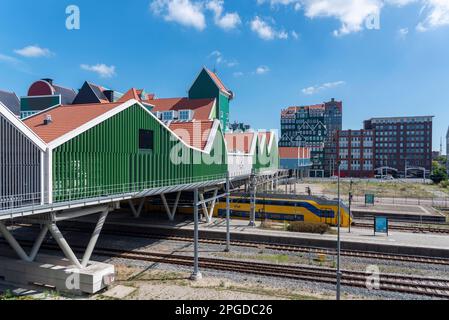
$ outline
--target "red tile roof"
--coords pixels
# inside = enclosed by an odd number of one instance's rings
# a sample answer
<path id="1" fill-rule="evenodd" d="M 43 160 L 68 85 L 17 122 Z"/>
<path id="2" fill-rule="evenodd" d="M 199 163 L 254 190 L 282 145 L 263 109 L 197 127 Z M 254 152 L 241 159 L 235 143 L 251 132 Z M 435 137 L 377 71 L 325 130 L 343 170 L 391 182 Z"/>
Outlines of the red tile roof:
<path id="1" fill-rule="evenodd" d="M 251 148 L 253 141 L 255 137 L 255 133 L 228 133 L 224 135 L 227 143 L 228 151 L 229 152 L 234 153 L 241 152 L 247 154 L 251 153 Z"/>
<path id="2" fill-rule="evenodd" d="M 223 82 L 222 81 L 218 76 L 217 74 L 211 71 L 206 68 L 205 69 L 209 75 L 219 88 L 220 90 L 228 95 L 232 95 L 231 91 L 227 89 Z"/>
<path id="3" fill-rule="evenodd" d="M 310 148 L 294 147 L 279 147 L 279 154 L 281 159 L 310 159 Z"/>
<path id="4" fill-rule="evenodd" d="M 99 104 L 75 105 L 62 105 L 49 110 L 26 119 L 24 123 L 41 138 L 44 142 L 49 143 L 76 129 L 90 121 L 112 110 L 122 103 L 101 103 Z M 53 120 L 49 125 L 44 125 L 44 121 L 49 114 Z"/>
<path id="5" fill-rule="evenodd" d="M 205 149 L 215 121 L 193 121 L 191 122 L 174 122 L 170 123 L 169 128 L 178 136 L 189 146 L 203 150 Z"/>
<path id="6" fill-rule="evenodd" d="M 210 116 L 216 99 L 199 99 L 177 98 L 169 98 L 167 99 L 160 99 L 150 100 L 147 102 L 155 106 L 153 112 L 173 111 L 188 110 L 194 110 L 193 119 L 196 120 L 210 120 Z"/>
<path id="7" fill-rule="evenodd" d="M 142 101 L 142 94 L 144 91 L 145 90 L 141 89 L 132 88 L 126 92 L 118 101 L 119 102 L 125 102 L 129 100 L 134 99 L 138 101 L 145 102 L 149 103 L 148 99 L 154 99 L 154 94 L 147 94 Z"/>

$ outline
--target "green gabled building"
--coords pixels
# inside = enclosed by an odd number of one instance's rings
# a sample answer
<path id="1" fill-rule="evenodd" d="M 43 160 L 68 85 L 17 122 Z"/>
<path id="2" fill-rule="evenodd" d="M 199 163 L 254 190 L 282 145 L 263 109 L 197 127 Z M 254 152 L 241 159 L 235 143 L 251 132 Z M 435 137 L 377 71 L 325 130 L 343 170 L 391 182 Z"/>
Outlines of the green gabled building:
<path id="1" fill-rule="evenodd" d="M 46 203 L 60 202 L 79 199 L 93 198 L 144 191 L 172 186 L 189 185 L 206 181 L 214 181 L 224 178 L 227 170 L 224 137 L 218 120 L 197 123 L 185 122 L 168 126 L 155 117 L 146 107 L 136 100 L 130 100 L 124 103 L 113 103 L 82 105 L 58 106 L 29 118 L 25 122 L 48 146 L 44 163 L 44 185 L 48 196 Z M 199 132 L 201 137 L 197 139 L 193 132 Z"/>
<path id="2" fill-rule="evenodd" d="M 254 168 L 257 173 L 267 172 L 279 169 L 279 153 L 276 133 L 273 131 L 269 131 L 267 132 L 259 132 L 257 135 L 257 145 L 255 155 L 254 164 Z"/>
<path id="3" fill-rule="evenodd" d="M 208 98 L 216 100 L 215 118 L 219 120 L 223 129 L 227 132 L 229 125 L 230 102 L 234 97 L 233 92 L 226 87 L 217 74 L 204 67 L 199 74 L 190 88 L 188 93 L 190 99 L 204 99 Z"/>

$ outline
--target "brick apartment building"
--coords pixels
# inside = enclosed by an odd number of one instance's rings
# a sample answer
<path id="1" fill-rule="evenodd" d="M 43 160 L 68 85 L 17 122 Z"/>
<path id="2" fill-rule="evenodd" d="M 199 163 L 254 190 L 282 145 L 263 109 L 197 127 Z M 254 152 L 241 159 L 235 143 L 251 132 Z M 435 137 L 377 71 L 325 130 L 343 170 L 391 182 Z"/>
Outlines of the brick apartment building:
<path id="1" fill-rule="evenodd" d="M 338 132 L 335 138 L 337 149 L 335 155 L 341 162 L 341 175 L 348 177 L 372 177 L 376 175 L 392 175 L 398 177 L 411 176 L 422 177 L 424 172 L 428 177 L 432 167 L 432 142 L 433 116 L 418 116 L 416 117 L 401 117 L 373 118 L 364 122 L 364 130 L 346 130 Z"/>
<path id="2" fill-rule="evenodd" d="M 337 151 L 338 158 L 341 162 L 340 173 L 342 177 L 374 177 L 375 150 L 374 137 L 374 130 L 344 130 L 338 132 L 336 137 L 337 145 L 336 151 Z M 337 175 L 337 166 L 333 164 L 333 169 L 334 175 Z"/>

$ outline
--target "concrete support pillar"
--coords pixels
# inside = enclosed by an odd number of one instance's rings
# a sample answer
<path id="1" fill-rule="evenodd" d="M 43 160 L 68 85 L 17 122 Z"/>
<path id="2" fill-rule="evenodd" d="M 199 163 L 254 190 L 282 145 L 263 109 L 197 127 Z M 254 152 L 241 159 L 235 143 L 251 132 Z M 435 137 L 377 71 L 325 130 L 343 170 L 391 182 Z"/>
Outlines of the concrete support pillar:
<path id="1" fill-rule="evenodd" d="M 137 211 L 132 200 L 130 199 L 128 202 L 130 206 L 132 211 L 135 218 L 139 218 L 141 214 L 141 212 L 145 203 L 146 199 L 147 198 L 142 198 L 138 208 Z"/>
<path id="2" fill-rule="evenodd" d="M 29 257 L 28 256 L 20 245 L 1 221 L 0 224 L 0 232 L 8 243 L 9 243 L 12 248 L 17 254 L 19 258 L 25 261 L 29 261 Z"/>
<path id="3" fill-rule="evenodd" d="M 109 212 L 110 211 L 106 210 L 105 211 L 101 213 L 98 221 L 85 252 L 81 264 L 83 268 L 87 267 L 99 237 Z"/>
<path id="4" fill-rule="evenodd" d="M 165 209 L 170 221 L 173 222 L 176 214 L 176 210 L 177 210 L 181 194 L 181 192 L 178 192 L 176 196 L 175 202 L 173 207 L 174 208 L 170 209 L 168 203 L 166 199 L 165 194 L 161 194 L 161 198 L 163 202 Z"/>
<path id="5" fill-rule="evenodd" d="M 199 195 L 199 199 L 201 203 L 203 213 L 205 217 L 207 223 L 212 223 L 213 214 L 213 210 L 214 211 L 217 199 L 216 199 L 218 194 L 218 190 L 217 188 L 214 192 L 212 200 L 209 202 L 211 203 L 209 207 L 207 205 L 205 201 L 204 194 L 205 193 L 200 193 Z"/>
<path id="6" fill-rule="evenodd" d="M 201 273 L 199 269 L 199 220 L 198 203 L 199 198 L 198 193 L 199 195 L 198 189 L 195 189 L 194 192 L 193 206 L 194 210 L 194 270 L 191 276 L 191 280 L 197 281 L 202 279 L 202 277 Z"/>
<path id="7" fill-rule="evenodd" d="M 72 263 L 79 269 L 83 268 L 81 264 L 63 236 L 59 229 L 54 222 L 47 225 L 49 226 L 48 227 L 50 232 L 56 241 L 66 257 Z"/>
<path id="8" fill-rule="evenodd" d="M 48 232 L 48 226 L 44 225 L 41 230 L 32 248 L 29 258 L 30 260 L 29 259 L 30 262 L 34 261 L 37 255 L 46 236 Z"/>
<path id="9" fill-rule="evenodd" d="M 9 231 L 4 224 L 0 222 L 0 232 L 11 247 L 16 253 L 21 260 L 29 262 L 33 262 L 35 259 L 47 234 L 48 230 L 48 226 L 43 226 L 31 250 L 29 257 L 21 246 Z"/>

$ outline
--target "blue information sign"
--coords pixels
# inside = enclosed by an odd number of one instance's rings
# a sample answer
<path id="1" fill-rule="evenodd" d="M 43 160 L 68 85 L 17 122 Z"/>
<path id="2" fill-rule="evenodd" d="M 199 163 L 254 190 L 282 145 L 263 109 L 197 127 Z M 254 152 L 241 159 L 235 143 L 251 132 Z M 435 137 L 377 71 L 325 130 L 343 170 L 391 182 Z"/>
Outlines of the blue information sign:
<path id="1" fill-rule="evenodd" d="M 388 234 L 388 218 L 384 217 L 375 217 L 375 233 L 384 233 Z"/>

